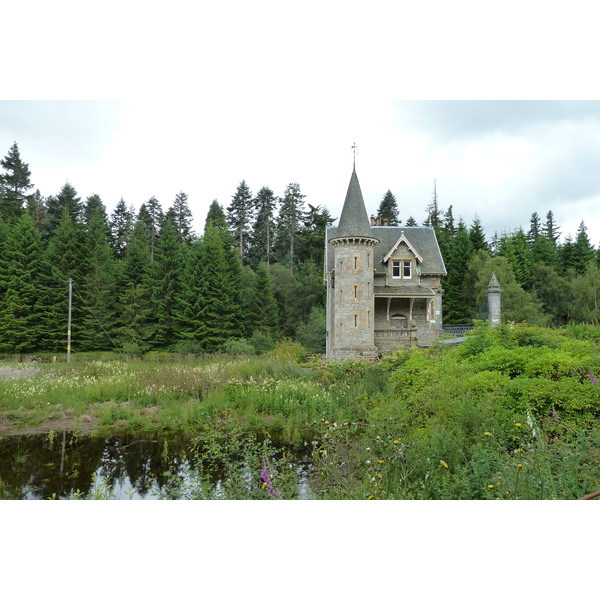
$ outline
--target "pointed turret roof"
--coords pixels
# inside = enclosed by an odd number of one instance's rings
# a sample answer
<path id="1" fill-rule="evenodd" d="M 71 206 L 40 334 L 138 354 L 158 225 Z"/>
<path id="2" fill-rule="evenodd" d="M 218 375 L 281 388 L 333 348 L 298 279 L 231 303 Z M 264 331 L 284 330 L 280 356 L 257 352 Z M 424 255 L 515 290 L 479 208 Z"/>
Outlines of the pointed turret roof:
<path id="1" fill-rule="evenodd" d="M 335 235 L 335 238 L 350 237 L 364 237 L 373 238 L 372 232 L 356 171 L 353 170 L 344 204 Z"/>

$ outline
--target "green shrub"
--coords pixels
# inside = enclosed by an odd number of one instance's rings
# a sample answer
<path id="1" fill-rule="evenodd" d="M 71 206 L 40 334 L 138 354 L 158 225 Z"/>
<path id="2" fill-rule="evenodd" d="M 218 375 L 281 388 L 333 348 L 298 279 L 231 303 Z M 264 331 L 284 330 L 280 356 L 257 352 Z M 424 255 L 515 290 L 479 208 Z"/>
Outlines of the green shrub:
<path id="1" fill-rule="evenodd" d="M 241 338 L 243 339 L 230 339 L 225 342 L 222 347 L 222 352 L 232 355 L 255 355 L 257 351 L 255 347 L 248 340 Z"/>

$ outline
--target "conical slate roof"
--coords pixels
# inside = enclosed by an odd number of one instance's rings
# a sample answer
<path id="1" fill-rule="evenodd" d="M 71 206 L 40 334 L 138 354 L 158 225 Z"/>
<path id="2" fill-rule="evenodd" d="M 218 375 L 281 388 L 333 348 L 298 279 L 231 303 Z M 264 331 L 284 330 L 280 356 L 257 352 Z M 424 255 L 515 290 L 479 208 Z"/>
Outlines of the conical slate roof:
<path id="1" fill-rule="evenodd" d="M 373 238 L 370 224 L 356 172 L 355 169 L 352 174 L 343 208 L 334 238 L 353 237 L 364 237 Z"/>

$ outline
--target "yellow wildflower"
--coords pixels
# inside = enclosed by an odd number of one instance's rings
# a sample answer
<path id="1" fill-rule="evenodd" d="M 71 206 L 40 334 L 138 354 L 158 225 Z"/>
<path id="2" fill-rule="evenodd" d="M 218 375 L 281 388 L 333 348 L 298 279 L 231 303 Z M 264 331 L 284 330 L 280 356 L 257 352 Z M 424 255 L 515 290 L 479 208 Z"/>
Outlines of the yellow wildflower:
<path id="1" fill-rule="evenodd" d="M 445 468 L 449 468 L 447 463 L 443 460 L 440 460 L 440 462 L 441 466 Z"/>
<path id="2" fill-rule="evenodd" d="M 491 433 L 489 432 L 484 432 L 484 435 L 489 436 L 491 436 Z"/>
<path id="3" fill-rule="evenodd" d="M 517 466 L 518 468 L 522 468 L 523 465 L 522 464 L 518 464 Z"/>
<path id="4" fill-rule="evenodd" d="M 399 444 L 399 440 L 394 440 L 393 443 L 395 444 Z"/>
<path id="5" fill-rule="evenodd" d="M 495 487 L 493 486 L 495 485 L 491 484 L 487 486 L 489 489 L 493 489 Z"/>
<path id="6" fill-rule="evenodd" d="M 520 423 L 515 423 L 516 428 L 517 427 L 521 427 L 523 425 Z"/>

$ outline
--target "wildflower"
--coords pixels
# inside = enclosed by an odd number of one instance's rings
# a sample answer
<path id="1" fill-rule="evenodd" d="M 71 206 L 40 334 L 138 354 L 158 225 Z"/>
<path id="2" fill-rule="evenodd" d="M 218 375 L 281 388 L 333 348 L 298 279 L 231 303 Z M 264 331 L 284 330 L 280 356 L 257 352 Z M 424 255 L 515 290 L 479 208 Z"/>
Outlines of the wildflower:
<path id="1" fill-rule="evenodd" d="M 517 466 L 518 468 L 522 468 L 523 465 L 519 463 Z"/>
<path id="2" fill-rule="evenodd" d="M 395 444 L 399 444 L 399 440 L 394 440 L 393 443 Z"/>
<path id="3" fill-rule="evenodd" d="M 493 486 L 495 485 L 491 484 L 487 486 L 489 489 L 493 489 L 495 487 Z"/>
<path id="4" fill-rule="evenodd" d="M 385 461 L 383 460 L 378 460 L 379 465 L 380 464 L 384 464 Z"/>
<path id="5" fill-rule="evenodd" d="M 598 383 L 594 376 L 592 372 L 590 372 L 589 375 L 591 381 L 593 385 L 597 386 L 598 384 Z"/>
<path id="6" fill-rule="evenodd" d="M 447 463 L 444 460 L 440 460 L 440 465 L 445 468 L 449 468 Z"/>
<path id="7" fill-rule="evenodd" d="M 366 464 L 370 464 L 371 462 L 368 458 L 365 462 Z"/>
<path id="8" fill-rule="evenodd" d="M 521 427 L 523 425 L 520 423 L 515 423 L 516 428 L 517 427 Z"/>
<path id="9" fill-rule="evenodd" d="M 264 481 L 272 498 L 275 498 L 275 492 L 272 486 L 269 475 L 267 470 L 265 462 L 263 458 L 262 465 L 262 471 L 261 473 Z"/>
<path id="10" fill-rule="evenodd" d="M 484 432 L 484 435 L 487 436 L 491 436 L 491 433 L 489 432 Z"/>
<path id="11" fill-rule="evenodd" d="M 369 495 L 368 500 L 372 500 L 374 497 L 371 495 Z"/>

